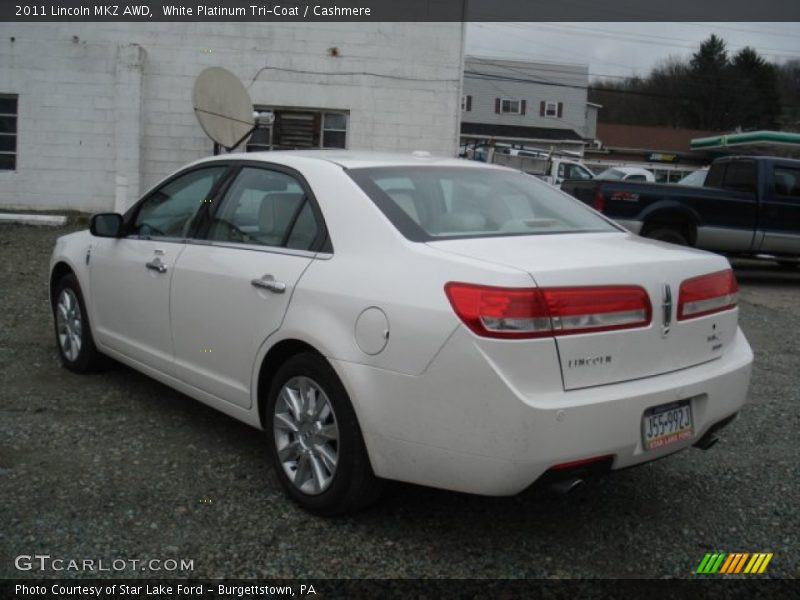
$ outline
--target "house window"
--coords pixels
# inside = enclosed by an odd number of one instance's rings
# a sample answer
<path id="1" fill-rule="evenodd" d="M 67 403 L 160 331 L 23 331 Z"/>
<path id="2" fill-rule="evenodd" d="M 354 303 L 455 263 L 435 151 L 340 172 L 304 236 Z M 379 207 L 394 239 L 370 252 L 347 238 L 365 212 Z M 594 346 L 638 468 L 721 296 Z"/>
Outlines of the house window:
<path id="1" fill-rule="evenodd" d="M 520 108 L 521 100 L 503 99 L 501 105 L 501 112 L 511 114 L 520 114 L 521 110 Z"/>
<path id="2" fill-rule="evenodd" d="M 471 111 L 472 101 L 472 95 L 462 95 L 461 100 L 461 110 L 467 112 Z"/>
<path id="3" fill-rule="evenodd" d="M 15 95 L 0 95 L 0 170 L 16 170 L 17 115 L 17 103 L 18 97 Z"/>
<path id="4" fill-rule="evenodd" d="M 274 116 L 273 124 L 256 128 L 247 145 L 247 151 L 295 149 L 346 148 L 349 114 L 343 111 L 311 110 L 262 106 L 254 106 L 255 110 L 260 112 L 271 111 Z"/>
<path id="5" fill-rule="evenodd" d="M 526 115 L 526 101 L 523 99 L 507 99 L 495 98 L 495 114 L 513 114 Z"/>
<path id="6" fill-rule="evenodd" d="M 540 106 L 540 116 L 547 118 L 562 118 L 563 114 L 563 102 L 547 101 L 541 101 Z"/>

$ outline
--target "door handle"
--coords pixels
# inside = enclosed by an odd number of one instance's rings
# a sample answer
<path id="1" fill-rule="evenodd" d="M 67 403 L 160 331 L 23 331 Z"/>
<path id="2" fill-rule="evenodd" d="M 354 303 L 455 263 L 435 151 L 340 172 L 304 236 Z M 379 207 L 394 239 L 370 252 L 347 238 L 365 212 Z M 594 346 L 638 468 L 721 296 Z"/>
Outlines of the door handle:
<path id="1" fill-rule="evenodd" d="M 266 275 L 259 279 L 252 279 L 250 284 L 255 287 L 273 292 L 274 293 L 284 293 L 286 289 L 286 284 L 282 282 L 276 281 L 272 275 Z"/>
<path id="2" fill-rule="evenodd" d="M 165 273 L 167 270 L 167 266 L 161 261 L 159 257 L 157 257 L 150 262 L 144 263 L 147 269 L 155 271 L 159 273 Z"/>

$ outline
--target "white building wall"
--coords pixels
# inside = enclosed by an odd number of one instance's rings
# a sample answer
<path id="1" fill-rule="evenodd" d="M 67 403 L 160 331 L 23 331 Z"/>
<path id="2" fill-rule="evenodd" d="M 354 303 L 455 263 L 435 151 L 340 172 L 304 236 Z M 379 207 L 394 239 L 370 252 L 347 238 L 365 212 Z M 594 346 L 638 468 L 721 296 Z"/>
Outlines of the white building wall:
<path id="1" fill-rule="evenodd" d="M 129 205 L 145 190 L 183 164 L 211 153 L 212 146 L 195 119 L 190 102 L 195 77 L 207 66 L 222 66 L 236 73 L 249 88 L 254 104 L 349 110 L 348 148 L 403 152 L 421 149 L 444 155 L 455 155 L 458 143 L 463 37 L 462 23 L 161 23 L 144 25 L 133 23 L 0 23 L 0 94 L 19 94 L 17 171 L 0 171 L 0 208 L 110 210 Z M 329 55 L 334 46 L 340 56 Z"/>
<path id="2" fill-rule="evenodd" d="M 465 60 L 464 94 L 472 97 L 471 110 L 460 112 L 463 122 L 551 128 L 571 129 L 581 135 L 586 131 L 586 111 L 588 76 L 588 66 L 580 65 L 529 62 L 468 56 Z M 526 115 L 495 113 L 496 98 L 526 99 Z M 540 117 L 540 105 L 542 101 L 563 102 L 562 118 Z"/>

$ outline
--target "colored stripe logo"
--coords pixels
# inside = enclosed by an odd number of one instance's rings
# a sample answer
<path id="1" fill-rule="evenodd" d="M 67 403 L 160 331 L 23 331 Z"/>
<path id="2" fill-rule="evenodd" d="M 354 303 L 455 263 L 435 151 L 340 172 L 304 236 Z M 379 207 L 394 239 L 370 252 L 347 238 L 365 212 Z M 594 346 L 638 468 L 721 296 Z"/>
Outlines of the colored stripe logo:
<path id="1" fill-rule="evenodd" d="M 773 553 L 743 553 L 706 553 L 703 559 L 697 568 L 696 574 L 759 574 L 764 573 L 773 556 Z"/>

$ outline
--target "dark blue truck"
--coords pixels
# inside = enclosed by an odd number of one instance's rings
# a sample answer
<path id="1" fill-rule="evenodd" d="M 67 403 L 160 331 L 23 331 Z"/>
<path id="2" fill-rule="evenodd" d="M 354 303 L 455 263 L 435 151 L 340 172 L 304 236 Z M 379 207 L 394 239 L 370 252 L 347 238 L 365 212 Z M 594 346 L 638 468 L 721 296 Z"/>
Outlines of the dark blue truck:
<path id="1" fill-rule="evenodd" d="M 561 189 L 593 207 L 635 233 L 655 239 L 738 256 L 770 256 L 786 267 L 796 267 L 800 258 L 800 161 L 775 157 L 736 156 L 714 160 L 702 187 L 606 180 L 567 180 L 562 183 Z"/>

